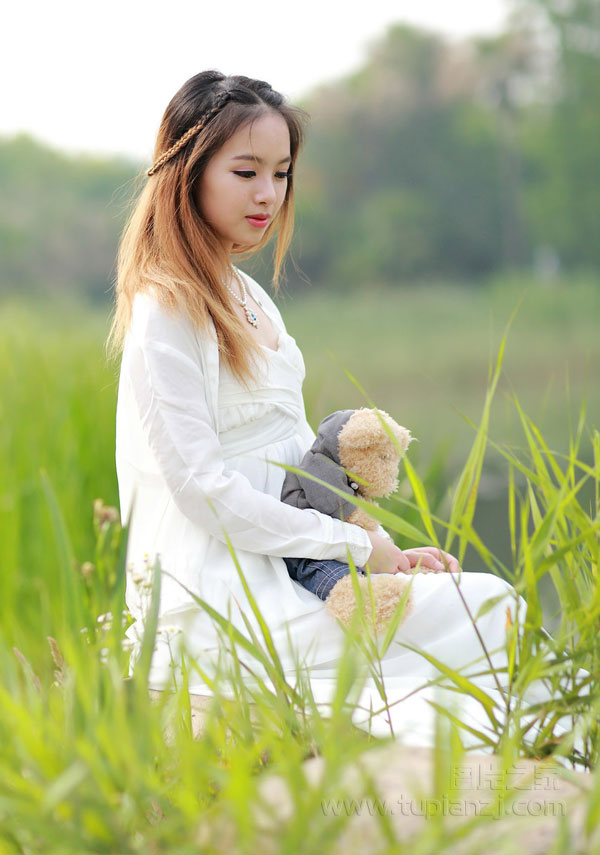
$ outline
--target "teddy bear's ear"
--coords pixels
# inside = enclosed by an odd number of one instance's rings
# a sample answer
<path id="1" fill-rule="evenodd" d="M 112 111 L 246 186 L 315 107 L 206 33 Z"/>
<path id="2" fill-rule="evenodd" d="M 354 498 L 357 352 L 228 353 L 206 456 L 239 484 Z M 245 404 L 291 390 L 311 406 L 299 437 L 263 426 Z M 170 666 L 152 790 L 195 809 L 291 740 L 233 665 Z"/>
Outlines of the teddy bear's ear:
<path id="1" fill-rule="evenodd" d="M 397 424 L 393 419 L 387 420 L 392 432 L 397 440 L 401 452 L 406 452 L 408 446 L 413 439 L 409 430 Z"/>
<path id="2" fill-rule="evenodd" d="M 359 448 L 366 448 L 389 437 L 389 433 L 381 422 L 384 421 L 397 442 L 397 447 L 401 454 L 407 451 L 408 446 L 413 439 L 409 430 L 399 424 L 384 410 L 363 408 L 356 411 L 347 424 L 348 434 L 346 434 L 346 440 L 350 439 L 353 446 Z"/>
<path id="3" fill-rule="evenodd" d="M 362 408 L 355 411 L 339 433 L 338 440 L 340 450 L 344 447 L 350 447 L 358 449 L 366 449 L 375 444 L 380 440 L 382 430 L 383 430 L 381 423 L 374 411 L 366 408 Z"/>
<path id="4" fill-rule="evenodd" d="M 408 429 L 400 425 L 386 412 L 382 410 L 371 410 L 379 422 L 379 429 L 389 435 L 381 423 L 381 419 L 383 419 L 397 441 L 398 450 L 403 454 L 407 449 L 413 438 Z"/>
<path id="5" fill-rule="evenodd" d="M 338 440 L 340 449 L 344 446 L 359 449 L 366 449 L 379 444 L 385 439 L 386 431 L 376 410 L 366 408 L 362 408 L 355 411 L 339 433 Z M 384 417 L 383 411 L 379 411 Z"/>
<path id="6" fill-rule="evenodd" d="M 390 438 L 382 422 L 384 421 L 397 441 L 400 452 L 404 453 L 412 439 L 410 431 L 396 423 L 389 414 L 382 410 L 362 408 L 355 411 L 339 433 L 338 440 L 340 448 L 347 446 L 359 449 L 366 449 Z"/>

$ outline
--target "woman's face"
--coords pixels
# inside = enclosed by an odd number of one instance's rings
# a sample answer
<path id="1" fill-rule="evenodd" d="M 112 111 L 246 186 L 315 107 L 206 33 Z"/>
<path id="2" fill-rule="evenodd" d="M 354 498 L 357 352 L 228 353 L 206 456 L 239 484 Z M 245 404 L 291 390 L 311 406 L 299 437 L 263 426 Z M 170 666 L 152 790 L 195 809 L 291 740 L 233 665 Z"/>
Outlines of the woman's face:
<path id="1" fill-rule="evenodd" d="M 209 161 L 199 181 L 196 199 L 201 215 L 219 234 L 227 250 L 231 253 L 236 246 L 252 246 L 260 241 L 267 227 L 274 219 L 284 200 L 288 184 L 287 173 L 291 162 L 289 130 L 285 121 L 277 112 L 269 112 L 240 128 Z"/>

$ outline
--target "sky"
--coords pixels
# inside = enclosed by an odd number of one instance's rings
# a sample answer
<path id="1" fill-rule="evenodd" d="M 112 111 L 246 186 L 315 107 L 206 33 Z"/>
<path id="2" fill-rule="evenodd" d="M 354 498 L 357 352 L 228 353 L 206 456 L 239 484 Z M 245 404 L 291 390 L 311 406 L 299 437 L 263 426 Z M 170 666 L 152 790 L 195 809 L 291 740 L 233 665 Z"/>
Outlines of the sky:
<path id="1" fill-rule="evenodd" d="M 360 67 L 368 55 L 369 45 L 383 36 L 389 25 L 402 22 L 417 25 L 455 39 L 475 34 L 491 34 L 501 30 L 506 16 L 506 0 L 375 0 L 347 2 L 264 0 L 215 0 L 211 3 L 186 0 L 104 0 L 93 5 L 82 0 L 35 0 L 6 3 L 2 16 L 0 135 L 5 136 L 24 131 L 54 146 L 73 153 L 118 154 L 149 161 L 162 114 L 171 97 L 188 78 L 207 68 L 264 79 L 293 101 L 321 83 L 334 80 Z"/>

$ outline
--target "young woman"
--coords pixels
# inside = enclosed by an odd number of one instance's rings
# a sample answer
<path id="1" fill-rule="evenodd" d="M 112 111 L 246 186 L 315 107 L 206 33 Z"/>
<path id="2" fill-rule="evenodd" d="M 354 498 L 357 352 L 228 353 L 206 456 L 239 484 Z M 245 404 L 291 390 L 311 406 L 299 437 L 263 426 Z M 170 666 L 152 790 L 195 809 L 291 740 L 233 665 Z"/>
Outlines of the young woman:
<path id="1" fill-rule="evenodd" d="M 245 619 L 255 623 L 235 562 L 239 563 L 291 679 L 298 660 L 308 667 L 315 699 L 325 701 L 331 691 L 344 636 L 321 600 L 290 579 L 283 558 L 291 556 L 354 562 L 374 573 L 407 571 L 419 562 L 429 570 L 458 569 L 455 559 L 428 549 L 400 551 L 382 530 L 374 534 L 314 511 L 296 509 L 279 501 L 285 470 L 270 461 L 296 466 L 315 437 L 306 419 L 302 396 L 303 358 L 271 298 L 258 284 L 232 264 L 237 255 L 255 252 L 274 237 L 276 280 L 292 233 L 294 168 L 302 140 L 302 116 L 265 82 L 207 71 L 188 80 L 169 103 L 160 126 L 153 165 L 122 238 L 119 255 L 116 312 L 110 338 L 115 350 L 123 349 L 118 397 L 116 456 L 122 518 L 129 524 L 127 604 L 136 622 L 127 632 L 134 642 L 132 670 L 138 654 L 148 599 L 148 570 L 159 556 L 162 571 L 158 642 L 149 680 L 154 689 L 169 688 L 179 676 L 178 653 L 182 642 L 191 660 L 208 673 L 220 654 L 219 638 L 214 622 L 194 598 L 193 593 L 246 634 Z M 495 663 L 503 664 L 507 606 L 514 612 L 520 601 L 509 584 L 488 574 L 416 573 L 412 585 L 413 607 L 383 660 L 388 699 L 409 697 L 390 711 L 399 738 L 428 745 L 432 738 L 431 689 L 414 692 L 436 673 L 425 658 L 402 645 L 420 647 L 458 669 L 484 654 L 462 599 L 474 616 L 485 599 L 506 596 L 476 622 Z M 484 728 L 489 720 L 476 700 L 463 699 L 460 714 L 464 721 Z M 199 673 L 191 667 L 189 689 L 198 695 L 211 693 Z M 368 683 L 361 701 L 381 706 L 374 686 Z M 389 732 L 387 712 L 369 723 L 372 729 Z M 479 678 L 490 694 L 498 690 L 493 677 Z M 447 690 L 445 697 L 449 704 L 457 695 Z"/>

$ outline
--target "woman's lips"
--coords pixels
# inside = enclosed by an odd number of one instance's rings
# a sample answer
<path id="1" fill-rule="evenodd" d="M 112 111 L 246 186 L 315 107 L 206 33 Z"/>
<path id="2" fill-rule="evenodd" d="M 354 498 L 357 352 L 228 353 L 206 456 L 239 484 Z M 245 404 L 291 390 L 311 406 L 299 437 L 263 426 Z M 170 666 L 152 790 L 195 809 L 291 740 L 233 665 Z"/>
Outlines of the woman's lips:
<path id="1" fill-rule="evenodd" d="M 246 218 L 249 223 L 253 226 L 257 228 L 265 228 L 269 221 L 269 215 L 256 215 L 254 216 L 247 216 Z"/>

